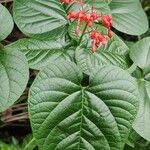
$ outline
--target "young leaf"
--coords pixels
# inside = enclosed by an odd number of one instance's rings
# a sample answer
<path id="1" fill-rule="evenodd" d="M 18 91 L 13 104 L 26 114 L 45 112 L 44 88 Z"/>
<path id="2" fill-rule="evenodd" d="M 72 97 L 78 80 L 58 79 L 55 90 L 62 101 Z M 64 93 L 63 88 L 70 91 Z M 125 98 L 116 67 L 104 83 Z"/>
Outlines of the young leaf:
<path id="1" fill-rule="evenodd" d="M 4 111 L 6 109 L 10 106 L 20 97 L 26 86 L 28 80 L 29 74 L 28 64 L 26 60 L 24 55 L 20 52 L 18 51 L 14 51 L 6 49 L 0 49 L 0 112 Z"/>
<path id="2" fill-rule="evenodd" d="M 82 73 L 74 63 L 70 62 L 63 62 L 59 61 L 58 63 L 52 64 L 39 73 L 38 77 L 35 80 L 30 90 L 29 99 L 29 109 L 33 132 L 40 150 L 47 150 L 51 149 L 60 150 L 71 150 L 76 149 L 80 150 L 84 149 L 89 150 L 120 150 L 122 149 L 129 134 L 130 128 L 136 114 L 137 102 L 137 89 L 135 80 L 125 71 L 115 66 L 107 66 L 95 69 L 91 74 L 90 79 L 90 85 L 86 88 L 81 86 L 82 77 Z"/>
<path id="3" fill-rule="evenodd" d="M 13 28 L 14 25 L 13 20 L 8 10 L 1 4 L 0 5 L 0 41 L 1 41 L 7 37 L 11 32 Z"/>
<path id="4" fill-rule="evenodd" d="M 59 41 L 50 40 L 46 40 L 28 39 L 22 39 L 7 46 L 7 48 L 8 48 L 14 51 L 17 50 L 18 50 L 24 53 L 27 58 L 29 65 L 29 67 L 35 69 L 40 70 L 44 68 L 45 66 L 58 59 L 70 59 L 68 53 L 67 55 L 67 50 L 65 50 L 64 45 L 66 45 L 62 43 L 64 43 L 63 40 Z"/>
<path id="5" fill-rule="evenodd" d="M 14 17 L 15 21 L 19 28 L 22 32 L 29 36 L 32 36 L 38 38 L 45 38 L 43 39 L 51 38 L 51 39 L 62 35 L 65 31 L 67 22 L 66 18 L 66 14 L 60 2 L 61 1 L 48 0 L 50 1 L 44 0 L 37 0 L 39 1 L 31 0 L 14 0 L 14 6 L 13 4 L 14 10 Z"/>

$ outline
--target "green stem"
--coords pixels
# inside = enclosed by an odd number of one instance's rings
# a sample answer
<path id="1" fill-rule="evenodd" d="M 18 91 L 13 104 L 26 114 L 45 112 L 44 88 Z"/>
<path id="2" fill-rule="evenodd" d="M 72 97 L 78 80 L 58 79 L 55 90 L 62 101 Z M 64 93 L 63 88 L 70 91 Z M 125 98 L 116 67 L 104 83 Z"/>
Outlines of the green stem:
<path id="1" fill-rule="evenodd" d="M 137 66 L 134 62 L 131 67 L 126 70 L 131 74 L 137 69 Z"/>
<path id="2" fill-rule="evenodd" d="M 88 24 L 86 24 L 84 28 L 81 36 L 79 41 L 79 45 L 80 45 L 85 32 L 87 28 Z"/>
<path id="3" fill-rule="evenodd" d="M 75 46 L 75 44 L 76 46 L 75 41 L 72 40 L 72 41 L 68 43 L 65 45 L 65 49 L 67 49 L 71 47 L 71 46 Z"/>

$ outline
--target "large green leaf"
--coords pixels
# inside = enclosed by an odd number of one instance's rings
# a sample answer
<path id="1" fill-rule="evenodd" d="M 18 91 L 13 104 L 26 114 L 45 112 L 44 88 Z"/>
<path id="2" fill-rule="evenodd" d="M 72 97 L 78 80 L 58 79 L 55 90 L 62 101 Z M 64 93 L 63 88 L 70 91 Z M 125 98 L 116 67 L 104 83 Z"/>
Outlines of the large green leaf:
<path id="1" fill-rule="evenodd" d="M 59 150 L 84 150 L 82 149 L 91 150 L 121 150 L 128 136 L 134 118 L 136 114 L 137 102 L 137 86 L 135 81 L 126 71 L 114 66 L 107 66 L 93 70 L 93 71 L 90 77 L 90 84 L 86 88 L 81 86 L 81 82 L 83 78 L 81 72 L 75 64 L 70 62 L 59 62 L 50 65 L 42 71 L 41 71 L 31 87 L 29 97 L 29 109 L 33 132 L 40 150 L 48 150 L 52 149 Z"/>
<path id="2" fill-rule="evenodd" d="M 146 38 L 145 38 L 136 43 L 131 49 L 130 52 L 130 56 L 134 63 L 143 70 L 144 76 L 145 79 L 149 81 L 150 81 L 150 37 Z"/>
<path id="3" fill-rule="evenodd" d="M 140 105 L 137 116 L 133 125 L 134 130 L 141 136 L 147 140 L 150 141 L 150 83 L 146 81 L 142 80 L 138 80 L 138 84 L 140 95 Z"/>
<path id="4" fill-rule="evenodd" d="M 17 50 L 18 50 L 24 53 L 28 60 L 28 61 L 30 68 L 36 69 L 39 70 L 44 69 L 42 68 L 49 64 L 53 61 L 57 60 L 58 59 L 66 59 L 70 60 L 69 55 L 67 52 L 70 50 L 66 50 L 64 46 L 64 41 L 62 40 L 53 41 L 51 40 L 46 40 L 28 39 L 22 39 L 12 44 L 6 47 L 14 51 Z"/>
<path id="5" fill-rule="evenodd" d="M 125 33 L 133 35 L 140 35 L 144 33 L 148 30 L 148 20 L 146 15 L 140 4 L 139 0 L 112 0 L 111 4 L 110 2 L 111 13 L 112 11 L 113 22 L 113 26 L 118 30 Z"/>
<path id="6" fill-rule="evenodd" d="M 64 32 L 66 28 L 67 21 L 66 20 L 66 14 L 60 2 L 59 1 L 49 0 L 14 0 L 14 18 L 16 23 L 22 32 L 29 36 L 33 36 L 37 38 L 39 37 L 46 38 L 53 38 L 59 36 L 61 36 Z"/>
<path id="7" fill-rule="evenodd" d="M 13 28 L 14 23 L 13 22 L 12 18 L 8 10 L 1 4 L 0 5 L 0 41 L 1 41 L 7 37 L 11 32 Z"/>
<path id="8" fill-rule="evenodd" d="M 5 49 L 0 49 L 0 112 L 3 111 L 13 104 L 21 95 L 25 88 L 28 80 L 29 74 L 28 64 L 26 60 L 24 55 L 18 51 L 14 51 Z"/>

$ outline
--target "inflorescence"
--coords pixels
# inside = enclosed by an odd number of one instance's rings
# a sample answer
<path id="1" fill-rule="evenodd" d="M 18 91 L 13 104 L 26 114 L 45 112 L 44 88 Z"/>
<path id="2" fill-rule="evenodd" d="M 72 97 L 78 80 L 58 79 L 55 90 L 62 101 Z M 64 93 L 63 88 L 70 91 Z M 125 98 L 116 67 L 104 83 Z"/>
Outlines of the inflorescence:
<path id="1" fill-rule="evenodd" d="M 83 0 L 60 0 L 61 2 L 67 4 L 65 5 L 69 5 L 71 3 L 77 3 L 81 6 L 81 10 L 77 11 L 79 12 L 69 11 L 67 17 L 65 17 L 69 20 L 77 20 L 77 26 L 75 30 L 75 33 L 78 35 L 80 32 L 80 24 L 82 23 L 86 23 L 88 27 L 90 27 L 92 30 L 89 32 L 91 40 L 92 47 L 92 51 L 93 53 L 97 51 L 95 50 L 101 45 L 106 45 L 107 41 L 112 37 L 112 33 L 110 27 L 111 29 L 112 23 L 112 17 L 109 15 L 107 15 L 97 14 L 93 6 L 91 9 L 91 11 L 90 13 L 84 10 L 84 4 Z M 105 35 L 100 32 L 99 32 L 95 29 L 93 30 L 92 26 L 94 22 L 98 22 L 102 24 L 107 30 L 107 34 Z"/>

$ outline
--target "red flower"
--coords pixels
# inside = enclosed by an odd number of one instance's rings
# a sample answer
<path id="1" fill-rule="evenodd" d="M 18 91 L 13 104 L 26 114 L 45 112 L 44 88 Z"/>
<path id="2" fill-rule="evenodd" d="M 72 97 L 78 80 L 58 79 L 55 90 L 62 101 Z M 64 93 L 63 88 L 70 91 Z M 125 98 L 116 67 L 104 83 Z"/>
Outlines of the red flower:
<path id="1" fill-rule="evenodd" d="M 112 37 L 112 33 L 110 29 L 112 25 L 112 17 L 109 15 L 103 15 L 101 19 L 102 23 L 103 26 L 107 28 L 108 31 L 107 32 L 108 37 L 112 38 L 110 37 Z"/>
<path id="2" fill-rule="evenodd" d="M 99 19 L 99 15 L 94 11 L 94 7 L 92 7 L 92 10 L 89 16 L 88 14 L 86 17 L 86 22 L 87 22 L 89 27 L 91 27 L 93 22 Z"/>
<path id="3" fill-rule="evenodd" d="M 86 13 L 84 10 L 82 10 L 76 13 L 72 11 L 69 11 L 67 17 L 67 19 L 76 19 L 77 21 L 77 25 L 75 33 L 76 31 L 76 34 L 78 34 L 80 33 L 80 28 L 79 30 L 80 26 L 81 21 L 82 22 L 86 22 L 87 18 Z"/>
<path id="4" fill-rule="evenodd" d="M 110 28 L 112 25 L 112 17 L 109 15 L 102 15 L 101 22 L 102 20 L 102 25 L 108 29 L 110 29 Z"/>
<path id="5" fill-rule="evenodd" d="M 65 17 L 69 20 L 72 19 L 76 19 L 77 15 L 75 12 L 71 11 L 69 11 L 67 17 Z"/>
<path id="6" fill-rule="evenodd" d="M 111 38 L 113 36 L 111 30 L 109 28 L 108 33 L 108 37 Z"/>
<path id="7" fill-rule="evenodd" d="M 92 40 L 92 51 L 93 53 L 96 52 L 97 46 L 98 48 L 100 44 L 105 45 L 106 45 L 107 42 L 109 38 L 107 35 L 101 35 L 103 34 L 99 33 L 95 30 L 92 30 L 94 31 L 91 31 L 90 37 Z"/>

